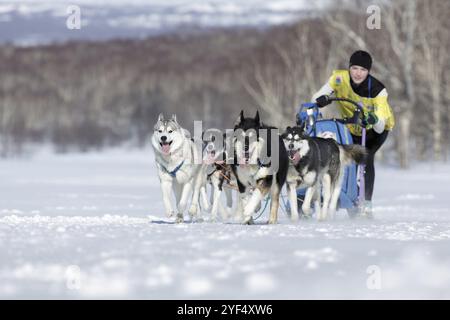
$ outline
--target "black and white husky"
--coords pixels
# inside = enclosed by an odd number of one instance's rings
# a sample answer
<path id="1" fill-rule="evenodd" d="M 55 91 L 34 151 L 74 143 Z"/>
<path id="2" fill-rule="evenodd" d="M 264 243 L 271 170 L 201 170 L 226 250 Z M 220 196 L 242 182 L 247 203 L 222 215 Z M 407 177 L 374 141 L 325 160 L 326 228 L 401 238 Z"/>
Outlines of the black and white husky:
<path id="1" fill-rule="evenodd" d="M 154 151 L 158 175 L 160 180 L 164 204 L 167 216 L 171 217 L 176 213 L 176 222 L 183 222 L 183 214 L 191 197 L 196 177 L 200 168 L 201 158 L 200 152 L 189 136 L 189 132 L 181 127 L 178 123 L 174 114 L 170 119 L 166 121 L 161 113 L 154 127 L 154 132 L 151 139 Z M 177 207 L 175 212 L 171 202 L 172 190 L 175 194 Z M 198 207 L 198 203 L 194 201 L 191 205 L 190 213 L 197 211 L 192 209 Z M 196 217 L 191 214 L 192 219 Z"/>
<path id="2" fill-rule="evenodd" d="M 279 203 L 279 198 L 282 187 L 285 182 L 289 164 L 288 156 L 285 149 L 283 142 L 276 128 L 268 126 L 262 124 L 258 112 L 254 118 L 245 118 L 242 110 L 239 116 L 235 123 L 234 130 L 234 161 L 232 168 L 237 180 L 239 192 L 237 212 L 242 214 L 242 221 L 245 225 L 253 222 L 252 215 L 260 204 L 264 197 L 270 193 L 271 201 L 270 215 L 268 223 L 273 224 L 277 222 L 277 218 Z M 251 193 L 249 200 L 245 201 L 246 196 Z"/>
<path id="3" fill-rule="evenodd" d="M 291 219 L 294 221 L 298 219 L 297 196 L 297 188 L 307 188 L 302 208 L 304 215 L 311 215 L 311 202 L 314 198 L 318 220 L 323 220 L 334 217 L 338 199 L 340 194 L 343 175 L 345 166 L 354 161 L 359 164 L 364 162 L 366 157 L 366 152 L 365 148 L 359 145 L 340 145 L 335 140 L 330 138 L 310 137 L 304 134 L 304 126 L 297 126 L 293 127 L 287 127 L 285 132 L 282 135 L 283 141 L 289 156 L 290 163 L 286 181 L 291 209 Z M 322 186 L 323 205 L 320 207 L 321 196 L 320 192 Z"/>

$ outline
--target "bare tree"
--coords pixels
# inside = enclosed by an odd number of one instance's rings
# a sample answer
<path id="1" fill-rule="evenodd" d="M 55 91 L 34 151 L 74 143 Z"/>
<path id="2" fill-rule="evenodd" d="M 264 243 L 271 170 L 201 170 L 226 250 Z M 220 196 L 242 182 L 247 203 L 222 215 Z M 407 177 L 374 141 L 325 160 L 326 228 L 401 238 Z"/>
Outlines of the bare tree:
<path id="1" fill-rule="evenodd" d="M 342 2 L 327 11 L 321 11 L 312 18 L 306 17 L 294 24 L 274 27 L 265 30 L 227 29 L 181 36 L 164 35 L 143 40 L 115 40 L 102 43 L 88 43 L 78 42 L 29 48 L 18 48 L 6 45 L 0 47 L 0 140 L 3 153 L 12 154 L 20 149 L 19 144 L 28 141 L 51 141 L 63 151 L 75 147 L 83 150 L 133 141 L 140 147 L 148 141 L 148 135 L 155 117 L 161 112 L 179 114 L 180 121 L 187 126 L 200 117 L 209 125 L 229 127 L 241 109 L 258 108 L 263 112 L 263 120 L 280 127 L 294 123 L 298 105 L 307 101 L 327 80 L 333 69 L 346 68 L 349 54 L 357 49 L 364 49 L 372 53 L 375 59 L 373 74 L 386 85 L 397 122 L 389 143 L 383 149 L 396 155 L 402 167 L 407 167 L 412 155 L 419 158 L 431 150 L 437 159 L 446 157 L 449 146 L 445 139 L 450 129 L 450 68 L 445 55 L 450 49 L 448 34 L 450 23 L 446 18 L 449 2 L 420 0 L 378 1 L 382 10 L 381 30 L 369 30 L 366 25 L 368 1 L 361 0 L 351 7 Z"/>
<path id="2" fill-rule="evenodd" d="M 396 147 L 401 167 L 405 168 L 409 166 L 410 152 L 411 122 L 414 107 L 416 103 L 414 73 L 414 50 L 417 21 L 416 10 L 416 0 L 398 0 L 382 7 L 382 31 L 367 30 L 365 16 L 360 14 L 355 16 L 354 8 L 350 11 L 340 10 L 327 15 L 326 20 L 329 27 L 328 32 L 336 37 L 340 36 L 342 40 L 341 44 L 334 49 L 342 57 L 348 54 L 350 47 L 375 52 L 379 58 L 376 67 L 381 79 L 386 79 L 389 86 L 390 101 L 396 115 L 400 134 L 396 135 Z"/>
<path id="3" fill-rule="evenodd" d="M 417 35 L 419 46 L 417 63 L 416 64 L 419 76 L 423 80 L 430 97 L 429 101 L 426 101 L 427 109 L 431 109 L 432 117 L 432 124 L 431 129 L 433 140 L 433 154 L 435 160 L 442 160 L 444 148 L 443 145 L 443 113 L 445 109 L 443 103 L 445 87 L 445 75 L 448 70 L 444 67 L 448 58 L 445 41 L 448 43 L 448 31 L 442 28 L 442 25 L 448 17 L 447 17 L 450 7 L 449 3 L 445 1 L 421 1 L 420 6 L 421 26 L 418 30 Z"/>

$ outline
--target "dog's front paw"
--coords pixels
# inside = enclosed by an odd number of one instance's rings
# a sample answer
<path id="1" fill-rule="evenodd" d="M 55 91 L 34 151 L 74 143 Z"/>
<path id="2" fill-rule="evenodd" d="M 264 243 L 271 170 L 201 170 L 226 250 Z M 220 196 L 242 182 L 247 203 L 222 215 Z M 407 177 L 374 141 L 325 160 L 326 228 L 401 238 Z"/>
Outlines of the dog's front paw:
<path id="1" fill-rule="evenodd" d="M 268 222 L 268 224 L 277 224 L 277 221 L 274 219 L 269 219 Z"/>
<path id="2" fill-rule="evenodd" d="M 307 206 L 303 207 L 302 206 L 302 211 L 304 215 L 311 216 L 313 212 L 312 208 L 310 207 L 305 207 Z"/>
<path id="3" fill-rule="evenodd" d="M 368 213 L 364 213 L 366 214 L 364 215 L 367 219 L 372 220 L 374 219 L 374 216 L 372 212 Z"/>
<path id="4" fill-rule="evenodd" d="M 249 217 L 244 219 L 242 223 L 242 224 L 247 225 L 253 225 L 255 223 L 252 216 Z"/>
<path id="5" fill-rule="evenodd" d="M 210 218 L 210 222 L 213 223 L 219 222 L 218 221 L 218 220 L 217 216 L 213 216 Z"/>
<path id="6" fill-rule="evenodd" d="M 190 216 L 195 217 L 197 215 L 197 211 L 198 211 L 197 205 L 191 205 L 189 210 L 188 212 Z"/>
<path id="7" fill-rule="evenodd" d="M 298 213 L 293 213 L 290 218 L 291 222 L 295 223 L 298 222 L 299 218 L 299 217 Z"/>
<path id="8" fill-rule="evenodd" d="M 172 218 L 175 214 L 175 212 L 173 211 L 170 211 L 166 212 L 166 216 L 169 218 Z"/>
<path id="9" fill-rule="evenodd" d="M 235 211 L 233 218 L 234 222 L 238 223 L 243 221 L 243 217 L 241 213 L 241 211 L 237 211 L 239 210 Z"/>
<path id="10" fill-rule="evenodd" d="M 230 217 L 230 213 L 226 211 L 225 211 L 221 213 L 221 217 L 222 221 L 227 221 Z"/>
<path id="11" fill-rule="evenodd" d="M 177 214 L 175 221 L 177 223 L 183 223 L 184 221 L 183 214 L 179 214 L 181 213 Z"/>
<path id="12" fill-rule="evenodd" d="M 302 220 L 310 220 L 312 219 L 312 215 L 306 214 L 302 214 L 301 217 Z"/>
<path id="13" fill-rule="evenodd" d="M 204 222 L 204 219 L 200 216 L 190 216 L 191 220 L 190 219 L 191 223 L 200 223 Z"/>

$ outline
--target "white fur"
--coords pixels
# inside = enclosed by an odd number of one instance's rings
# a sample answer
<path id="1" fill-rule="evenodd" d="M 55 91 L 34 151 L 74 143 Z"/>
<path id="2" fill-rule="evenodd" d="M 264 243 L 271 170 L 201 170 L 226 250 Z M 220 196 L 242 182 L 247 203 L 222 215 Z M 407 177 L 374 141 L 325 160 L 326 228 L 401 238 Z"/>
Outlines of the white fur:
<path id="1" fill-rule="evenodd" d="M 167 216 L 171 217 L 176 213 L 176 222 L 183 222 L 183 214 L 188 204 L 194 185 L 195 178 L 201 166 L 195 163 L 200 163 L 199 152 L 193 142 L 185 136 L 185 131 L 180 127 L 176 128 L 170 124 L 170 128 L 174 131 L 169 135 L 172 142 L 169 155 L 161 152 L 160 141 L 161 134 L 157 130 L 152 137 L 152 146 L 154 150 L 156 164 L 160 181 L 164 204 Z M 175 177 L 171 176 L 167 171 L 171 171 L 181 164 L 183 160 L 185 162 L 176 173 Z M 176 208 L 173 207 L 171 200 L 172 192 L 176 195 Z M 197 202 L 191 204 L 197 206 Z M 175 126 L 178 123 L 174 122 Z M 162 128 L 158 127 L 159 131 Z M 162 120 L 160 116 L 159 120 Z"/>
<path id="2" fill-rule="evenodd" d="M 243 216 L 244 214 L 244 223 L 248 223 L 252 218 L 252 215 L 255 211 L 257 207 L 261 202 L 262 201 L 264 196 L 257 187 L 253 192 L 249 201 L 245 206 Z"/>
<path id="3" fill-rule="evenodd" d="M 304 156 L 309 152 L 310 148 L 309 144 L 307 140 L 300 140 L 299 145 L 299 153 L 302 158 Z"/>
<path id="4" fill-rule="evenodd" d="M 287 187 L 289 200 L 291 212 L 291 220 L 292 222 L 296 222 L 298 219 L 298 214 L 297 197 L 297 193 L 296 184 L 289 184 L 288 182 Z"/>
<path id="5" fill-rule="evenodd" d="M 204 200 L 202 203 L 205 210 L 208 210 L 209 206 L 206 193 L 206 187 L 208 183 L 212 186 L 211 201 L 211 217 L 214 222 L 217 218 L 217 215 L 220 210 L 220 212 L 223 220 L 227 219 L 229 214 L 228 211 L 231 210 L 232 204 L 232 195 L 227 186 L 228 183 L 235 184 L 235 182 L 232 178 L 230 182 L 226 181 L 223 182 L 223 189 L 225 189 L 225 194 L 227 203 L 227 207 L 225 208 L 221 205 L 220 201 L 220 197 L 222 192 L 219 187 L 220 183 L 221 175 L 220 171 L 216 171 L 212 174 L 208 180 L 208 173 L 215 169 L 213 165 L 203 164 L 201 169 L 198 174 L 196 180 L 194 194 L 193 199 L 198 199 L 200 194 Z M 196 214 L 197 210 L 197 206 L 191 206 L 189 213 Z"/>
<path id="6" fill-rule="evenodd" d="M 271 188 L 273 188 L 275 184 L 275 173 L 268 167 L 261 167 L 257 165 L 252 164 L 248 165 L 238 165 L 236 171 L 240 181 L 246 188 L 246 192 L 239 195 L 239 199 L 236 216 L 237 218 L 241 218 L 242 223 L 251 223 L 253 213 L 259 210 L 262 201 L 265 195 L 262 194 L 256 186 L 256 181 L 269 175 L 274 175 Z M 258 152 L 262 148 L 257 147 Z M 241 217 L 240 212 L 244 212 Z M 245 200 L 249 198 L 249 201 Z"/>

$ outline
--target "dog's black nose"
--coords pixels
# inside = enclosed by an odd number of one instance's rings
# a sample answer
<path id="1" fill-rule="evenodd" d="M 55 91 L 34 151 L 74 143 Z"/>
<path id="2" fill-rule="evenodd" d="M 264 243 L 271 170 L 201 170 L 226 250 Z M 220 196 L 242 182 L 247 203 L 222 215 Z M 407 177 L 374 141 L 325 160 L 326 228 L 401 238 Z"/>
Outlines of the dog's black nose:
<path id="1" fill-rule="evenodd" d="M 168 139 L 167 138 L 166 136 L 161 136 L 161 138 L 160 138 L 162 142 L 164 142 Z"/>
<path id="2" fill-rule="evenodd" d="M 289 150 L 290 149 L 293 149 L 294 147 L 294 143 L 293 145 L 292 143 L 288 145 Z"/>

